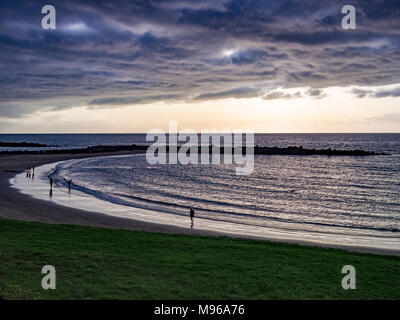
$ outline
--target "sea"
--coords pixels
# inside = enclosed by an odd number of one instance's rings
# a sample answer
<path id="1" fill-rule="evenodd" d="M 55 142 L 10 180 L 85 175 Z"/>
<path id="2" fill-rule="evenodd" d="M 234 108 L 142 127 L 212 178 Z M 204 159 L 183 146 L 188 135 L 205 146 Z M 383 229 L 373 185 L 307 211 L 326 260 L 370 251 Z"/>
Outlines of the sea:
<path id="1" fill-rule="evenodd" d="M 394 240 L 400 250 L 400 134 L 255 134 L 255 145 L 272 147 L 303 146 L 304 148 L 349 150 L 358 149 L 383 153 L 387 155 L 358 157 L 348 156 L 330 156 L 256 155 L 253 174 L 246 176 L 235 175 L 235 165 L 228 164 L 206 165 L 184 165 L 180 164 L 150 165 L 144 155 L 117 156 L 72 160 L 61 162 L 51 168 L 42 179 L 54 178 L 57 188 L 67 188 L 66 181 L 73 180 L 73 191 L 106 202 L 110 205 L 145 209 L 149 212 L 162 212 L 172 217 L 187 217 L 189 207 L 195 209 L 196 217 L 204 221 L 225 222 L 241 226 L 293 231 L 340 238 L 344 236 L 363 237 Z M 0 137 L 1 142 L 35 142 L 49 145 L 53 148 L 71 149 L 97 145 L 148 144 L 145 134 L 60 134 L 38 135 L 2 135 Z"/>

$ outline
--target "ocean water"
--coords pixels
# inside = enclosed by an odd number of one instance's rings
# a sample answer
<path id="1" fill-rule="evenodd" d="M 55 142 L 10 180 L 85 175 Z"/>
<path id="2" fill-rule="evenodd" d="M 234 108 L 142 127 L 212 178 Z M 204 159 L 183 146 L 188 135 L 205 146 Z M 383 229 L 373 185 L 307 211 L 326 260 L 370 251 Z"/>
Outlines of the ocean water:
<path id="1" fill-rule="evenodd" d="M 302 146 L 305 148 L 328 148 L 349 150 L 350 149 L 362 149 L 372 151 L 395 153 L 400 153 L 400 134 L 255 134 L 255 144 L 259 146 L 277 147 L 298 146 Z M 11 150 L 31 150 L 54 149 L 61 149 L 84 148 L 89 146 L 106 145 L 129 145 L 133 144 L 142 145 L 149 145 L 151 142 L 146 141 L 146 134 L 0 134 L 0 142 L 31 142 L 45 144 L 49 146 L 48 148 L 10 148 L 0 147 L 0 151 Z"/>
<path id="2" fill-rule="evenodd" d="M 256 144 L 262 146 L 301 146 L 308 148 L 360 149 L 388 153 L 388 155 L 363 157 L 350 157 L 262 155 L 255 156 L 255 171 L 249 176 L 235 176 L 235 165 L 149 165 L 144 155 L 116 156 L 64 161 L 56 165 L 41 178 L 46 181 L 49 175 L 55 178 L 57 189 L 66 190 L 66 180 L 72 179 L 74 183 L 72 193 L 81 193 L 88 197 L 104 201 L 111 206 L 122 206 L 128 210 L 138 208 L 164 213 L 172 220 L 176 217 L 187 218 L 189 206 L 195 209 L 197 218 L 211 222 L 226 222 L 240 226 L 275 229 L 314 235 L 316 239 L 328 235 L 332 238 L 351 237 L 367 237 L 374 239 L 388 239 L 400 248 L 400 134 L 295 134 L 271 135 L 256 135 Z M 93 146 L 102 141 L 106 144 L 137 143 L 145 136 L 95 135 Z M 68 142 L 69 137 L 63 140 L 65 145 L 87 145 L 89 138 L 85 135 L 85 142 Z"/>

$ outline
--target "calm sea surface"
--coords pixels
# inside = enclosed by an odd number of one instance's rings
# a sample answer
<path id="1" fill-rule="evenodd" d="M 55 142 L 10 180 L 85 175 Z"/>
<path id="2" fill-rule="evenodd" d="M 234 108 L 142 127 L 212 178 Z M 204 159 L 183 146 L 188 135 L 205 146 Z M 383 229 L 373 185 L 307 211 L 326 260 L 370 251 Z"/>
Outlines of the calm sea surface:
<path id="1" fill-rule="evenodd" d="M 361 149 L 373 151 L 383 151 L 393 153 L 400 153 L 400 134 L 256 134 L 255 139 L 255 144 L 259 146 L 276 146 L 280 147 L 293 146 L 302 146 L 306 148 L 324 148 L 347 149 Z M 152 142 L 146 141 L 146 134 L 0 134 L 0 142 L 32 142 L 44 144 L 51 146 L 46 149 L 55 149 L 84 148 L 89 146 L 106 145 L 128 145 L 133 144 L 146 145 Z M 7 150 L 19 150 L 20 148 L 0 148 L 0 151 Z M 29 150 L 37 150 L 37 148 L 22 148 Z"/>

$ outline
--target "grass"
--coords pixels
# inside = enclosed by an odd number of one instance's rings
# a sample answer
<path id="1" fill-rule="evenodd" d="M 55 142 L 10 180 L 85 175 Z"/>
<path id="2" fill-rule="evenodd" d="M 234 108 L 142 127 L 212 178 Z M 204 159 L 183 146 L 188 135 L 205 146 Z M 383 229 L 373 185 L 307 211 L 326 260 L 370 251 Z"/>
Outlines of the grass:
<path id="1" fill-rule="evenodd" d="M 6 299 L 400 299 L 400 257 L 352 253 L 344 251 L 262 241 L 180 235 L 172 235 L 65 225 L 55 225 L 0 219 L 0 295 Z M 43 290 L 41 286 L 41 269 L 45 264 L 54 265 L 57 273 L 57 290 Z M 357 290 L 344 290 L 341 286 L 341 268 L 348 263 L 357 269 Z"/>

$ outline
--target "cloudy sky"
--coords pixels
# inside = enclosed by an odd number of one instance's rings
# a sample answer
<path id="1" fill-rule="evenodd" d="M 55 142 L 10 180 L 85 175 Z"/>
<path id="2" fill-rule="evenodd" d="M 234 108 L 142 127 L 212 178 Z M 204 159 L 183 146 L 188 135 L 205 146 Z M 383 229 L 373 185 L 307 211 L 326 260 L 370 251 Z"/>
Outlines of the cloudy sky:
<path id="1" fill-rule="evenodd" d="M 197 131 L 206 128 L 253 129 L 259 132 L 400 132 L 400 0 L 345 1 L 293 0 L 201 0 L 47 1 L 1 1 L 0 5 L 0 132 L 144 132 L 153 128 L 167 129 L 169 120 L 178 120 L 179 129 L 191 128 Z M 354 5 L 357 13 L 357 30 L 343 30 L 341 9 L 344 4 Z M 42 30 L 42 6 L 52 4 L 56 9 L 56 30 Z"/>

